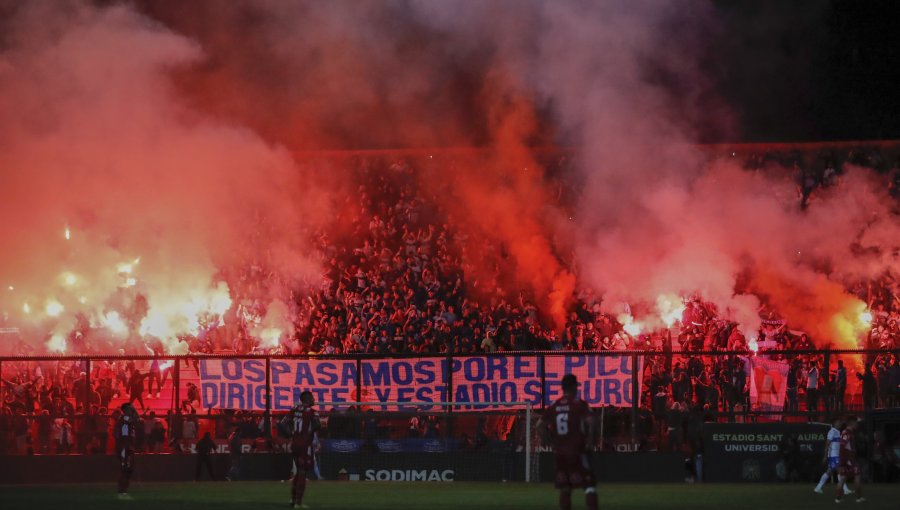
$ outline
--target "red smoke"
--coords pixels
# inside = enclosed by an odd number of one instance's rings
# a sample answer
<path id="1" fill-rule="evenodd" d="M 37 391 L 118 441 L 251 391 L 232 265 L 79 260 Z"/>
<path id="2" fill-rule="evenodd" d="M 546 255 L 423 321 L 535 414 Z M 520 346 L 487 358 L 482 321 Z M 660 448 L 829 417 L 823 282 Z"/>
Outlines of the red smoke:
<path id="1" fill-rule="evenodd" d="M 866 311 L 866 303 L 851 295 L 839 284 L 828 280 L 822 275 L 815 275 L 812 282 L 803 282 L 802 286 L 791 278 L 779 275 L 770 270 L 758 269 L 753 275 L 751 285 L 757 293 L 766 297 L 772 308 L 787 319 L 792 328 L 807 332 L 815 345 L 840 349 L 856 349 L 864 347 L 864 341 L 869 326 L 860 316 Z"/>

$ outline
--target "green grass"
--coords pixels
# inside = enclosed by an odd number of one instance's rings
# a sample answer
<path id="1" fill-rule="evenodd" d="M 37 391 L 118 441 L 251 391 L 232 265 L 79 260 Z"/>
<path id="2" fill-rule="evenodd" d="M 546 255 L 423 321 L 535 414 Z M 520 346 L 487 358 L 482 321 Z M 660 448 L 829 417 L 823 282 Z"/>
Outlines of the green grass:
<path id="1" fill-rule="evenodd" d="M 204 483 L 136 483 L 132 488 L 133 501 L 117 501 L 114 484 L 0 486 L 0 507 L 4 510 L 30 509 L 92 510 L 121 509 L 186 510 L 201 509 L 220 510 L 289 508 L 290 490 L 288 483 L 270 482 L 208 482 Z M 549 484 L 449 483 L 309 482 L 305 503 L 313 510 L 349 510 L 353 509 L 390 510 L 418 509 L 433 510 L 521 509 L 557 509 L 557 493 Z M 599 486 L 600 505 L 603 510 L 623 509 L 760 510 L 838 508 L 833 501 L 833 486 L 823 495 L 814 494 L 809 484 L 775 485 L 688 485 L 678 484 L 664 485 L 617 484 Z M 873 485 L 864 487 L 868 503 L 857 505 L 852 496 L 846 497 L 840 507 L 900 510 L 900 485 Z M 584 508 L 582 493 L 578 491 L 573 495 L 575 509 Z"/>

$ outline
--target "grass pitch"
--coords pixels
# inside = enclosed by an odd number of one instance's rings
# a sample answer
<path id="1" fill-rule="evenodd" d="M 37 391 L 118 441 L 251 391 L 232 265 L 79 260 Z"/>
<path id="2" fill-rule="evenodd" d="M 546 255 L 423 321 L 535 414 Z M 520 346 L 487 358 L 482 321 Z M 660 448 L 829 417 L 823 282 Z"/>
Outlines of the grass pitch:
<path id="1" fill-rule="evenodd" d="M 132 501 L 117 500 L 114 484 L 0 486 L 0 508 L 7 510 L 27 509 L 98 510 L 114 509 L 185 510 L 288 509 L 290 496 L 289 484 L 276 482 L 223 482 L 187 483 L 135 483 L 131 491 Z M 603 510 L 626 509 L 754 510 L 794 510 L 851 507 L 863 509 L 900 509 L 900 485 L 871 485 L 865 487 L 867 502 L 857 505 L 853 495 L 846 497 L 840 506 L 834 503 L 833 486 L 829 486 L 825 495 L 814 494 L 809 484 L 772 485 L 752 484 L 735 485 L 713 484 L 681 485 L 616 484 L 599 486 L 600 506 Z M 312 510 L 390 510 L 423 509 L 427 510 L 540 509 L 551 510 L 557 508 L 557 493 L 550 484 L 490 483 L 386 483 L 364 482 L 309 482 L 304 503 Z M 573 493 L 574 509 L 584 508 L 582 491 Z"/>

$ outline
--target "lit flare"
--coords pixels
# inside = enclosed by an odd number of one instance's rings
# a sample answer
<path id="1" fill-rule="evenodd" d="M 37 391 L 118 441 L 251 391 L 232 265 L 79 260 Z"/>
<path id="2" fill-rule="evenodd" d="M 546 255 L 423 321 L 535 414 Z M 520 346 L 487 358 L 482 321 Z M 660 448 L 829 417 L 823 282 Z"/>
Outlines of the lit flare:
<path id="1" fill-rule="evenodd" d="M 46 303 L 45 310 L 46 314 L 51 317 L 59 317 L 65 309 L 65 308 L 62 304 L 55 300 L 51 300 Z"/>
<path id="2" fill-rule="evenodd" d="M 623 325 L 623 330 L 628 334 L 632 336 L 639 335 L 642 330 L 642 325 L 634 320 L 633 316 L 629 314 L 622 314 L 617 317 L 618 322 Z"/>

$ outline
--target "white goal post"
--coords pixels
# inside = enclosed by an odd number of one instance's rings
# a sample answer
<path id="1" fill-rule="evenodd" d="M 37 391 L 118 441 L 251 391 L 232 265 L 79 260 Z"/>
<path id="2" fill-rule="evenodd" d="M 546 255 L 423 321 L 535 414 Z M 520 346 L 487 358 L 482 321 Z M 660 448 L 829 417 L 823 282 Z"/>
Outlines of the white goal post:
<path id="1" fill-rule="evenodd" d="M 437 402 L 360 401 L 358 402 L 317 402 L 316 407 L 320 412 L 353 407 L 359 412 L 375 411 L 385 413 L 395 413 L 399 415 L 406 415 L 420 412 L 445 416 L 459 415 L 476 416 L 482 413 L 497 413 L 515 415 L 521 415 L 524 420 L 524 445 L 525 468 L 524 479 L 526 483 L 536 481 L 539 467 L 536 451 L 537 442 L 535 438 L 536 431 L 534 426 L 535 416 L 533 404 L 529 402 Z"/>

